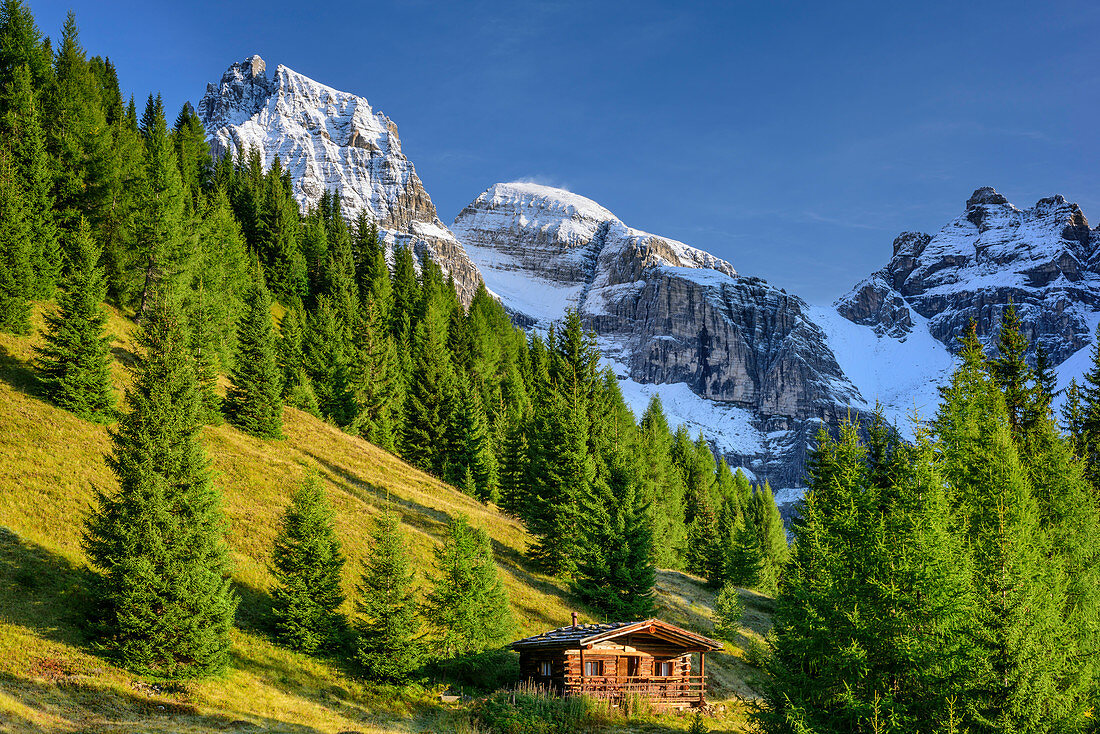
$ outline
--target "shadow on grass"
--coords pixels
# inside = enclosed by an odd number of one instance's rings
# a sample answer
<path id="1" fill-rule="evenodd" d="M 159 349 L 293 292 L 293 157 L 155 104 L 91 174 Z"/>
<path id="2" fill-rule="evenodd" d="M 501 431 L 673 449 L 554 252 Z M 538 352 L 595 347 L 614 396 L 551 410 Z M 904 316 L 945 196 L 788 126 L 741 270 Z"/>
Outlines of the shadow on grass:
<path id="1" fill-rule="evenodd" d="M 44 392 L 43 385 L 31 363 L 20 359 L 8 351 L 4 346 L 0 345 L 0 379 L 12 386 L 16 390 L 29 396 L 44 400 Z"/>
<path id="2" fill-rule="evenodd" d="M 0 620 L 32 630 L 41 637 L 82 648 L 87 642 L 83 622 L 88 613 L 88 600 L 85 591 L 91 579 L 91 572 L 84 567 L 75 565 L 67 559 L 40 546 L 26 541 L 7 528 L 0 528 Z"/>
<path id="3" fill-rule="evenodd" d="M 155 734 L 177 732 L 183 729 L 206 731 L 243 731 L 272 730 L 289 734 L 315 734 L 318 729 L 276 719 L 251 715 L 246 712 L 203 713 L 187 700 L 186 692 L 179 695 L 144 694 L 139 691 L 132 692 L 99 684 L 93 677 L 83 675 L 63 674 L 42 679 L 18 677 L 0 672 L 0 688 L 8 696 L 32 711 L 41 711 L 44 718 L 55 722 L 57 718 L 68 719 L 82 727 L 79 731 L 98 731 L 105 726 L 113 731 L 116 727 Z M 23 717 L 8 717 L 0 712 L 0 730 L 14 732 L 43 732 L 56 730 L 43 727 Z"/>

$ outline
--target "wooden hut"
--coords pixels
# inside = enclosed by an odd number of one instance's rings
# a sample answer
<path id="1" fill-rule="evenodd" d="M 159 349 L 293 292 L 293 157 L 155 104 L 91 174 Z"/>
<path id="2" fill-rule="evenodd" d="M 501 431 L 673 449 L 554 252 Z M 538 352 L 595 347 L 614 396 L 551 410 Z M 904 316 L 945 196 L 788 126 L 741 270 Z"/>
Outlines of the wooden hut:
<path id="1" fill-rule="evenodd" d="M 707 652 L 723 649 L 722 643 L 688 631 L 658 619 L 600 624 L 578 624 L 575 612 L 573 624 L 514 642 L 511 647 L 520 654 L 520 675 L 522 680 L 544 686 L 562 695 L 586 695 L 618 701 L 627 695 L 639 695 L 659 706 L 680 707 L 705 704 L 705 657 Z M 699 669 L 697 673 L 692 670 L 692 653 L 699 654 Z"/>

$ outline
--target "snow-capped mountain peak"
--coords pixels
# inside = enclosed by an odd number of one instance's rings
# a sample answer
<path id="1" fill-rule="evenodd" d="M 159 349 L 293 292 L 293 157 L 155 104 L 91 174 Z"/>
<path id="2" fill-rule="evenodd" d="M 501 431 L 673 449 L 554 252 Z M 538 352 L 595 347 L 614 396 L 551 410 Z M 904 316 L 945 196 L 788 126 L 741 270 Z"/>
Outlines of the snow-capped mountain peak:
<path id="1" fill-rule="evenodd" d="M 258 150 L 267 169 L 277 156 L 290 175 L 294 194 L 303 208 L 315 205 L 325 191 L 336 192 L 345 216 L 353 218 L 363 213 L 378 222 L 388 246 L 402 243 L 437 261 L 446 272 L 454 276 L 460 295 L 468 302 L 481 279 L 458 241 L 438 217 L 436 209 L 408 158 L 402 152 L 396 126 L 388 117 L 374 110 L 365 98 L 324 85 L 281 64 L 268 76 L 266 62 L 256 54 L 229 67 L 217 84 L 210 84 L 197 108 L 216 155 L 230 151 L 236 158 Z"/>

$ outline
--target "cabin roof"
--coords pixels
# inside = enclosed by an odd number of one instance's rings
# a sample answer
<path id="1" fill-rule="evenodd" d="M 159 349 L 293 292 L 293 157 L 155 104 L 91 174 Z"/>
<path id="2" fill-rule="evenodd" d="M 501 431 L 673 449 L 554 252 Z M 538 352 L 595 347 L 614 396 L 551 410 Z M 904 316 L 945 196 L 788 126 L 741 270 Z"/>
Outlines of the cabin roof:
<path id="1" fill-rule="evenodd" d="M 646 634 L 658 637 L 671 644 L 680 646 L 686 650 L 722 650 L 722 643 L 686 630 L 658 619 L 652 618 L 637 622 L 618 622 L 569 625 L 516 641 L 512 645 L 513 650 L 566 647 L 589 647 L 598 643 L 633 634 Z"/>

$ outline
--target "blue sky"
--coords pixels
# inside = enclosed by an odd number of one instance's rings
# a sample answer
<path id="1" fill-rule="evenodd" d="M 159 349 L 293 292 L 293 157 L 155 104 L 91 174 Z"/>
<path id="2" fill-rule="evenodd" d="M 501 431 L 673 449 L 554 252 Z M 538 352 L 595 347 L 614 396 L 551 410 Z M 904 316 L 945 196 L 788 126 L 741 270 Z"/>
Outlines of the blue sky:
<path id="1" fill-rule="evenodd" d="M 526 179 L 563 187 L 597 200 L 632 226 L 688 242 L 730 260 L 741 273 L 761 276 L 816 303 L 828 302 L 889 259 L 891 240 L 903 229 L 934 231 L 960 213 L 972 189 L 991 184 L 1021 208 L 1060 192 L 1100 222 L 1100 134 L 1100 3 L 1090 2 L 696 2 L 369 2 L 138 2 L 30 0 L 41 30 L 55 38 L 68 8 L 75 10 L 86 50 L 114 60 L 124 89 L 140 98 L 160 90 L 171 110 L 197 98 L 233 62 L 255 53 L 332 86 L 360 94 L 398 123 L 403 145 L 446 222 L 494 181 Z"/>

